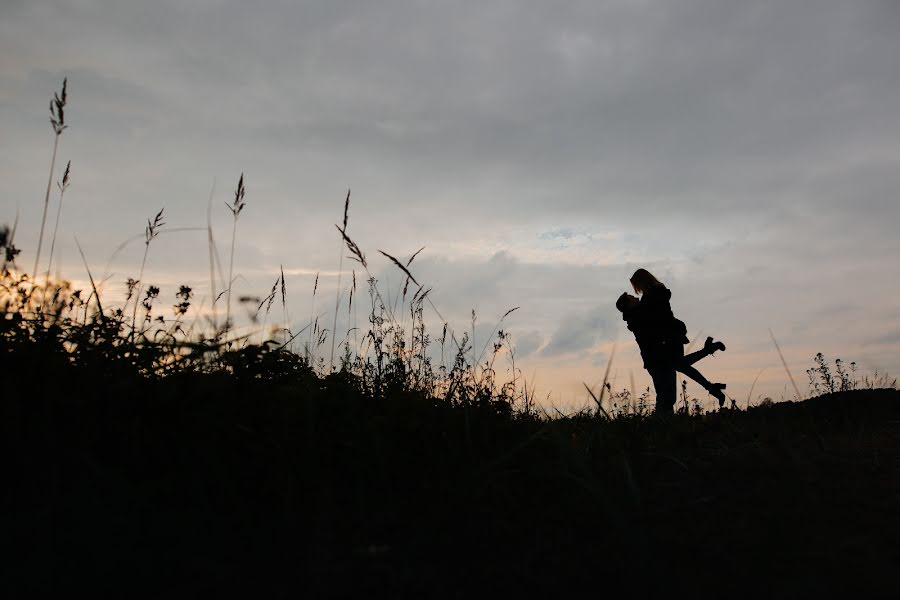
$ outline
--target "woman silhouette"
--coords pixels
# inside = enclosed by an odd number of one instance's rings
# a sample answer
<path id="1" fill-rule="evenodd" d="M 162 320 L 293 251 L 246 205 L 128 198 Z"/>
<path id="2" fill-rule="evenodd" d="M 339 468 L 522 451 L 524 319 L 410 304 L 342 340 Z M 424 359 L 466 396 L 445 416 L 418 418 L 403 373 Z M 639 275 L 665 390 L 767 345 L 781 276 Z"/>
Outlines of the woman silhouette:
<path id="1" fill-rule="evenodd" d="M 642 297 L 639 299 L 626 293 L 619 297 L 616 304 L 629 328 L 635 335 L 645 367 L 652 378 L 657 397 L 656 410 L 660 413 L 672 413 L 676 398 L 676 371 L 682 373 L 698 383 L 719 401 L 719 407 L 723 406 L 726 398 L 723 392 L 726 384 L 710 382 L 691 365 L 718 350 L 725 351 L 725 345 L 708 336 L 703 349 L 685 356 L 684 345 L 689 342 L 685 324 L 674 317 L 670 304 L 671 291 L 648 271 L 642 268 L 635 271 L 630 280 L 635 292 Z"/>

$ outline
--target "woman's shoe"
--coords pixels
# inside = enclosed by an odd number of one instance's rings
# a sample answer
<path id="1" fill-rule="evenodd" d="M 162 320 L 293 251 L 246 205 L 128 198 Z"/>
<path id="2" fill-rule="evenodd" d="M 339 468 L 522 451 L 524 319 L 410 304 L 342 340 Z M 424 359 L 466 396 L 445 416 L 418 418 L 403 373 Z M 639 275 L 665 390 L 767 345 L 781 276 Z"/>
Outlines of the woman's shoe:
<path id="1" fill-rule="evenodd" d="M 704 349 L 710 356 L 717 350 L 722 351 L 726 351 L 726 346 L 720 341 L 714 341 L 712 337 L 707 337 L 704 345 Z"/>
<path id="2" fill-rule="evenodd" d="M 722 390 L 726 387 L 726 384 L 720 383 L 713 383 L 708 391 L 714 397 L 718 400 L 720 409 L 724 406 L 726 400 L 726 396 Z"/>

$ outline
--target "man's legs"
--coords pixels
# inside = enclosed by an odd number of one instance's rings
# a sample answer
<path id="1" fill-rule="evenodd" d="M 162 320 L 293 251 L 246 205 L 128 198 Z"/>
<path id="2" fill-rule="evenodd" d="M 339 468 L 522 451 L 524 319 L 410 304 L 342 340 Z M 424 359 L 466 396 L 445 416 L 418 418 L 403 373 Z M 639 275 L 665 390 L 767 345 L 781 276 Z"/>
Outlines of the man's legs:
<path id="1" fill-rule="evenodd" d="M 656 395 L 656 413 L 661 415 L 664 414 L 672 414 L 674 405 L 676 400 L 676 373 L 674 368 L 670 367 L 648 369 L 652 379 Z"/>

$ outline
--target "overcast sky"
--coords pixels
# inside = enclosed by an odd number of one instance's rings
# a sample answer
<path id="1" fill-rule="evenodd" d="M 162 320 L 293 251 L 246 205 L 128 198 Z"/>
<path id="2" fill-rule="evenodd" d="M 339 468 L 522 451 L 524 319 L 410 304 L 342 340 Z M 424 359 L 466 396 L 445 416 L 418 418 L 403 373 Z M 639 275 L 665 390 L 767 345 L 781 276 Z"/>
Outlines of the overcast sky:
<path id="1" fill-rule="evenodd" d="M 205 227 L 209 193 L 214 186 L 214 223 L 221 251 L 227 254 L 231 215 L 224 206 L 243 171 L 247 205 L 238 224 L 235 294 L 265 295 L 284 264 L 294 327 L 333 307 L 340 243 L 333 225 L 341 219 L 346 189 L 352 188 L 349 233 L 365 251 L 385 289 L 397 289 L 401 277 L 375 250 L 407 257 L 424 245 L 412 268 L 452 326 L 464 331 L 474 307 L 482 324 L 478 345 L 506 309 L 521 306 L 504 324 L 518 347 L 517 364 L 556 405 L 585 403 L 582 380 L 595 385 L 616 342 L 614 373 L 621 388 L 633 369 L 639 385 L 649 385 L 630 336 L 613 305 L 635 267 L 648 267 L 673 290 L 673 308 L 690 330 L 722 338 L 729 349 L 697 366 L 744 404 L 753 379 L 765 368 L 752 395 L 793 396 L 767 330 L 773 329 L 803 393 L 815 352 L 859 362 L 865 370 L 900 372 L 900 238 L 900 2 L 890 0 L 728 1 L 355 1 L 117 0 L 1 0 L 0 16 L 0 224 L 18 218 L 23 267 L 33 263 L 52 141 L 46 105 L 65 77 L 69 78 L 68 124 L 60 142 L 60 161 L 72 160 L 72 185 L 65 199 L 60 235 L 62 274 L 84 280 L 72 235 L 99 271 L 109 262 L 108 294 L 139 269 L 143 245 L 135 241 L 108 262 L 117 245 L 142 231 L 145 221 L 164 206 L 168 227 Z M 160 283 L 167 303 L 183 282 L 208 295 L 207 237 L 203 231 L 170 232 L 151 248 L 146 280 Z M 310 306 L 315 272 L 322 272 L 317 306 Z"/>

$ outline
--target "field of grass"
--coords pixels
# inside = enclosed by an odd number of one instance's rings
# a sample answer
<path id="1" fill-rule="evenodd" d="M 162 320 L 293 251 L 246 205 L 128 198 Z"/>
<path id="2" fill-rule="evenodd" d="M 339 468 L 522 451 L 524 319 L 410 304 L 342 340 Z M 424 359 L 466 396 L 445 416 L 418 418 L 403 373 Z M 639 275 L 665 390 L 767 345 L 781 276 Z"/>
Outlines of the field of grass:
<path id="1" fill-rule="evenodd" d="M 447 597 L 625 593 L 779 597 L 900 594 L 900 393 L 885 375 L 859 379 L 854 365 L 831 367 L 820 354 L 808 373 L 815 398 L 707 414 L 690 408 L 664 419 L 648 411 L 653 399 L 605 387 L 594 408 L 570 415 L 543 413 L 512 364 L 513 381 L 498 382 L 493 364 L 500 354 L 515 358 L 503 331 L 479 353 L 468 336 L 447 329 L 433 337 L 425 330 L 425 307 L 440 315 L 406 263 L 386 255 L 407 278 L 399 303 L 384 302 L 376 280 L 367 276 L 368 290 L 358 292 L 354 272 L 348 304 L 366 298 L 369 328 L 338 344 L 316 319 L 297 331 L 281 329 L 269 339 L 255 341 L 232 328 L 232 259 L 226 279 L 210 229 L 210 285 L 224 312 L 191 317 L 192 289 L 182 286 L 171 309 L 160 310 L 160 289 L 143 280 L 143 267 L 122 306 L 107 306 L 94 281 L 82 292 L 49 277 L 55 235 L 46 272 L 40 266 L 43 223 L 34 268 L 27 274 L 16 265 L 15 228 L 0 228 L 0 382 L 0 434 L 4 480 L 0 531 L 6 550 L 0 586 L 3 598 L 91 593 L 95 597 L 205 597 L 224 594 L 269 597 Z M 283 275 L 255 308 L 264 321 L 285 295 Z M 358 268 L 367 273 L 366 256 L 347 234 L 348 195 L 340 237 Z M 146 223 L 144 260 L 165 223 L 162 210 Z M 232 202 L 232 248 L 245 201 L 242 177 Z M 52 106 L 57 145 L 64 126 L 65 87 Z M 60 182 L 57 220 L 70 173 Z"/>

